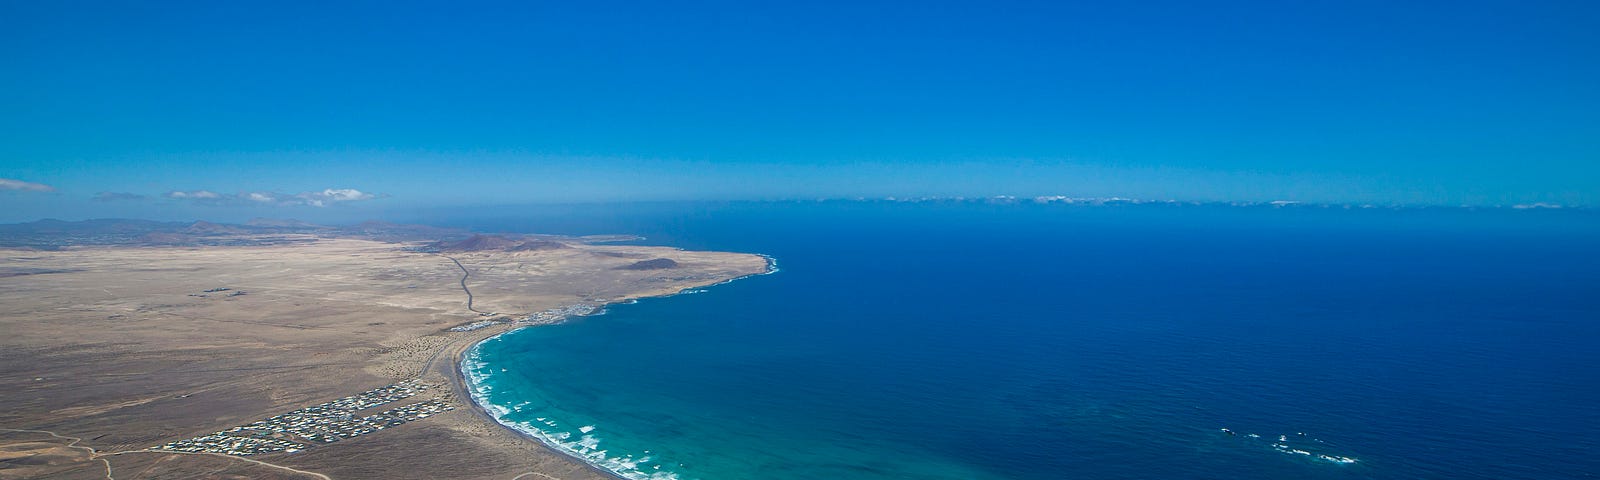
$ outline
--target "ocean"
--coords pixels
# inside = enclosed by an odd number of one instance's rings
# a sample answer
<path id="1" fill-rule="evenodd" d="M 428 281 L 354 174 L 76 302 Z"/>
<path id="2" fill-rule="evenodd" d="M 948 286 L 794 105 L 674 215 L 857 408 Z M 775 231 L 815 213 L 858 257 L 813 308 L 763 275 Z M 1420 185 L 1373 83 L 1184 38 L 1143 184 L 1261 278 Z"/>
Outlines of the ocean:
<path id="1" fill-rule="evenodd" d="M 1594 212 L 1427 209 L 1417 210 L 1144 205 L 1088 206 L 957 203 L 836 202 L 606 205 L 512 208 L 447 215 L 432 220 L 485 231 L 643 235 L 641 243 L 770 254 L 780 270 L 681 295 L 643 300 L 559 325 L 519 330 L 480 344 L 465 367 L 499 418 L 629 478 L 725 479 L 1410 478 L 1552 479 L 1596 477 L 1600 469 L 1600 221 Z"/>

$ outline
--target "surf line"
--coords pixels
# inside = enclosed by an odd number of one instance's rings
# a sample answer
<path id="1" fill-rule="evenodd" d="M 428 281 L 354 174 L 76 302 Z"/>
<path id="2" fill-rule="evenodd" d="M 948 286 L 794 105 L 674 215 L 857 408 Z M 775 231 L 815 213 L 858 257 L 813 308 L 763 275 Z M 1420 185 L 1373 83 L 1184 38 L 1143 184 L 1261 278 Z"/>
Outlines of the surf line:
<path id="1" fill-rule="evenodd" d="M 526 328 L 533 328 L 538 324 L 517 325 L 493 335 L 479 339 L 469 345 L 456 357 L 457 363 L 454 374 L 458 386 L 469 400 L 473 411 L 517 436 L 531 440 L 551 451 L 576 461 L 603 475 L 621 480 L 636 478 L 655 478 L 653 474 L 648 474 L 640 470 L 629 471 L 616 464 L 603 463 L 597 459 L 588 457 L 584 451 L 570 448 L 549 432 L 527 423 L 502 418 L 503 413 L 499 413 L 485 390 L 479 390 L 488 377 L 476 372 L 485 365 L 477 359 L 480 349 L 486 344 Z M 691 287 L 678 292 L 648 298 L 668 298 L 694 291 L 699 291 L 753 277 L 778 273 L 780 269 L 774 256 L 763 254 L 754 254 L 765 259 L 767 264 L 762 272 L 743 275 L 700 287 Z M 607 302 L 589 313 L 576 316 L 594 316 L 606 314 L 606 306 L 618 303 L 635 303 L 640 299 L 629 299 L 624 302 Z M 592 431 L 592 426 L 579 428 L 581 433 L 586 434 Z M 565 321 L 572 316 L 565 316 L 554 323 Z M 535 472 L 530 472 L 516 478 L 532 474 L 546 476 Z M 463 290 L 467 289 L 463 275 Z M 541 422 L 553 427 L 549 422 Z M 651 475 L 643 477 L 637 475 Z"/>

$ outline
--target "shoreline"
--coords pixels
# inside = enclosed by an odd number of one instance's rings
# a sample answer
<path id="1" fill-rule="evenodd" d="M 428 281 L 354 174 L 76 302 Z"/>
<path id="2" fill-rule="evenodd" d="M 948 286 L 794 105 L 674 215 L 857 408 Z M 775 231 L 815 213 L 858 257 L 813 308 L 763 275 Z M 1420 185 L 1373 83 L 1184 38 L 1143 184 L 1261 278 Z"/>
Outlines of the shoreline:
<path id="1" fill-rule="evenodd" d="M 553 446 L 527 433 L 505 424 L 487 410 L 470 385 L 472 381 L 465 371 L 468 355 L 484 342 L 521 329 L 549 325 L 551 324 L 533 324 L 508 327 L 500 332 L 470 341 L 460 350 L 452 352 L 452 368 L 448 368 L 446 376 L 452 390 L 463 399 L 469 410 L 481 420 L 511 433 L 516 437 L 529 441 L 547 451 L 552 452 L 573 461 L 587 469 L 603 476 L 617 480 L 628 480 L 627 478 L 580 458 L 568 451 Z"/>
<path id="2" fill-rule="evenodd" d="M 464 347 L 452 353 L 452 367 L 446 375 L 452 389 L 466 400 L 470 410 L 482 419 L 507 431 L 518 437 L 532 442 L 547 450 L 577 462 L 592 471 L 617 480 L 631 480 L 622 474 L 594 463 L 572 451 L 552 444 L 545 440 L 502 421 L 486 408 L 487 399 L 480 398 L 474 386 L 475 379 L 467 371 L 472 352 L 476 351 L 483 343 L 523 329 L 561 324 L 573 317 L 564 317 L 554 322 L 518 325 L 512 324 L 500 331 L 468 342 Z M 582 316 L 604 316 L 607 307 L 614 304 L 632 304 L 643 298 L 667 298 L 701 292 L 708 288 L 748 278 L 773 274 L 779 271 L 776 258 L 765 254 L 754 254 L 767 260 L 766 271 L 741 276 L 706 285 L 688 287 L 671 294 L 636 298 L 602 304 L 591 313 Z"/>
<path id="3" fill-rule="evenodd" d="M 509 328 L 502 332 L 472 342 L 458 353 L 456 367 L 451 378 L 452 389 L 460 390 L 471 410 L 482 419 L 511 433 L 517 437 L 531 442 L 546 450 L 573 461 L 596 473 L 617 480 L 630 480 L 615 472 L 590 462 L 570 451 L 550 444 L 539 438 L 505 423 L 484 407 L 484 401 L 478 398 L 476 392 L 470 385 L 472 381 L 470 375 L 465 372 L 467 356 L 484 342 L 502 335 L 527 328 L 550 325 L 548 323 L 538 325 L 526 325 L 514 328 Z"/>
<path id="4" fill-rule="evenodd" d="M 323 402 L 414 379 L 426 382 L 435 397 L 464 411 L 372 435 L 262 459 L 338 478 L 513 478 L 530 471 L 573 480 L 612 480 L 618 476 L 595 465 L 635 478 L 640 475 L 608 458 L 577 462 L 492 420 L 495 415 L 537 436 L 541 433 L 516 414 L 507 415 L 500 402 L 521 402 L 504 391 L 479 404 L 466 388 L 498 385 L 488 369 L 469 362 L 470 374 L 489 380 L 473 382 L 458 371 L 464 350 L 509 329 L 551 323 L 605 304 L 663 295 L 769 271 L 769 261 L 756 255 L 654 246 L 569 244 L 570 248 L 533 253 L 487 249 L 446 259 L 406 242 L 303 234 L 298 242 L 262 243 L 249 234 L 215 234 L 203 246 L 166 248 L 118 244 L 62 251 L 0 249 L 0 282 L 6 340 L 0 378 L 0 398 L 8 399 L 7 422 L 85 439 L 100 451 L 132 451 L 205 435 L 251 420 L 270 418 Z M 151 454 L 110 461 L 118 471 L 151 467 L 170 476 L 267 475 L 259 467 L 210 455 Z M 29 464 L 24 477 L 63 475 L 102 464 L 73 451 L 18 445 L 32 436 L 9 434 L 0 444 L 23 452 L 65 455 Z M 675 259 L 677 268 L 648 273 L 625 268 L 639 258 Z M 73 336 L 58 335 L 62 324 L 94 325 Z M 471 350 L 465 359 L 488 358 L 488 350 Z M 489 322 L 480 311 L 508 311 Z M 82 345 L 113 345 L 117 348 L 86 348 Z M 472 310 L 463 308 L 470 293 Z"/>

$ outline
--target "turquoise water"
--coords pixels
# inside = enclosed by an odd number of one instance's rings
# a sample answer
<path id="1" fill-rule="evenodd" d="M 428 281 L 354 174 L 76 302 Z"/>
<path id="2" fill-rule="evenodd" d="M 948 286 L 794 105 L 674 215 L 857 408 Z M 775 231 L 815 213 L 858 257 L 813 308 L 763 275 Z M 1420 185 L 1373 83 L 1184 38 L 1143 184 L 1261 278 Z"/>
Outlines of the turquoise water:
<path id="1" fill-rule="evenodd" d="M 629 477 L 698 479 L 1079 478 L 1584 478 L 1598 472 L 1593 431 L 1600 419 L 1600 273 L 1599 230 L 1591 214 L 1429 211 L 1383 212 L 1173 207 L 1096 208 L 1019 205 L 897 205 L 845 203 L 647 206 L 523 212 L 470 224 L 482 230 L 644 234 L 655 244 L 771 254 L 782 271 L 672 297 L 649 299 L 560 325 L 519 330 L 482 344 L 467 367 L 500 418 Z"/>

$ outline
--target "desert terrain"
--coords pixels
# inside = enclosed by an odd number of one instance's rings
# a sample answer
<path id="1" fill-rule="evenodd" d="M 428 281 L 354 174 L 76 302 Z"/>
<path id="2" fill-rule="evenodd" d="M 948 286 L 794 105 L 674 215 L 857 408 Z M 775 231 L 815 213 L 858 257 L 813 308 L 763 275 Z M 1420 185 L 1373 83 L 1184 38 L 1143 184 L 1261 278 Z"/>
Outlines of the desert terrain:
<path id="1" fill-rule="evenodd" d="M 586 243 L 578 239 L 511 242 L 498 237 L 476 237 L 453 245 L 287 234 L 267 243 L 199 246 L 71 246 L 59 249 L 0 249 L 0 415 L 0 478 L 118 479 L 195 478 L 609 478 L 604 474 L 500 427 L 473 408 L 457 378 L 457 357 L 474 342 L 517 326 L 508 322 L 549 309 L 662 295 L 766 271 L 767 260 L 756 255 Z M 410 379 L 432 387 L 407 403 L 439 398 L 458 408 L 379 431 L 295 451 L 244 456 L 160 451 L 153 449 Z M 468 331 L 450 329 L 486 320 L 506 322 Z"/>

